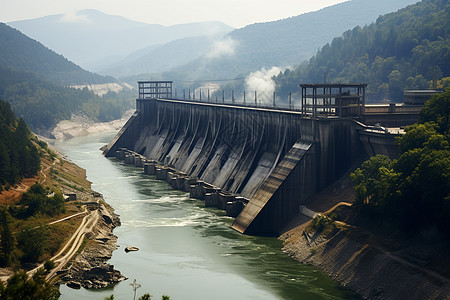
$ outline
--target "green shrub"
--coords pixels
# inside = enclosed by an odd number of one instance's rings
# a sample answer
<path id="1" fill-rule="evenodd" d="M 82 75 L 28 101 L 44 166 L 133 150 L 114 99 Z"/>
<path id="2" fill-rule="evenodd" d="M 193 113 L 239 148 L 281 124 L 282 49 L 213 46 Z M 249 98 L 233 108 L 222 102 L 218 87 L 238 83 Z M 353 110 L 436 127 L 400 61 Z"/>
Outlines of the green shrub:
<path id="1" fill-rule="evenodd" d="M 324 231 L 326 229 L 332 229 L 336 228 L 336 226 L 333 220 L 327 216 L 319 215 L 313 219 L 311 224 L 312 228 L 320 232 Z"/>
<path id="2" fill-rule="evenodd" d="M 48 272 L 54 268 L 55 266 L 53 261 L 51 260 L 46 260 L 44 264 L 44 267 L 47 272 Z"/>

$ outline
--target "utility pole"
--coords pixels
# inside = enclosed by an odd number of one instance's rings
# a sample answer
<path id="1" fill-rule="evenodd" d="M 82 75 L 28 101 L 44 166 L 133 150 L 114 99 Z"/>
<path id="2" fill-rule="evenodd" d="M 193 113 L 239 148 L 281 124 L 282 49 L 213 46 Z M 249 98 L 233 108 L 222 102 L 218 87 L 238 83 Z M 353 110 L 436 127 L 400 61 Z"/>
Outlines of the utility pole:
<path id="1" fill-rule="evenodd" d="M 132 286 L 134 294 L 133 299 L 134 300 L 135 300 L 136 296 L 136 290 L 141 287 L 141 285 L 136 283 L 136 279 L 135 278 L 132 284 L 129 284 Z"/>
<path id="2" fill-rule="evenodd" d="M 289 96 L 289 109 L 292 109 L 292 94 L 290 91 Z"/>

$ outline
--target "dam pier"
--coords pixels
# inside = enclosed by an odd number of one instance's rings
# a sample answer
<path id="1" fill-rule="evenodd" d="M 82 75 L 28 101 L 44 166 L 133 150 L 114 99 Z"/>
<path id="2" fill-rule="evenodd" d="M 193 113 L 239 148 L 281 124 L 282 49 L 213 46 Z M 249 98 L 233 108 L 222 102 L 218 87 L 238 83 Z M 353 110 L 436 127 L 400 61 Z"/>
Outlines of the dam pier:
<path id="1" fill-rule="evenodd" d="M 136 111 L 102 153 L 108 157 L 116 157 L 143 169 L 146 174 L 155 175 L 157 179 L 165 180 L 174 188 L 189 192 L 191 197 L 204 200 L 206 205 L 226 210 L 227 214 L 236 218 L 231 227 L 242 233 L 257 235 L 278 235 L 292 218 L 300 213 L 300 207 L 313 195 L 336 181 L 361 157 L 378 153 L 395 156 L 397 152 L 393 138 L 398 134 L 381 127 L 364 124 L 365 98 L 365 84 L 352 84 L 302 85 L 302 107 L 296 110 L 235 103 L 222 103 L 181 99 L 172 99 L 172 82 L 168 81 L 139 82 L 139 97 L 136 101 Z"/>

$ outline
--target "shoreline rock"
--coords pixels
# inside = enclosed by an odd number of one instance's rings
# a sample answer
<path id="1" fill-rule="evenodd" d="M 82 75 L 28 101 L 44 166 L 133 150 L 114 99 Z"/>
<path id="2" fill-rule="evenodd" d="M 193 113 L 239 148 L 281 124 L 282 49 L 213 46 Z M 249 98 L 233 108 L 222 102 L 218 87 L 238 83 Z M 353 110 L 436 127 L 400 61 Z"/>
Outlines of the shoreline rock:
<path id="1" fill-rule="evenodd" d="M 50 137 L 59 140 L 64 139 L 68 139 L 76 137 L 88 135 L 94 133 L 117 130 L 121 129 L 126 122 L 132 114 L 134 110 L 129 110 L 131 111 L 127 111 L 121 119 L 115 120 L 108 122 L 95 122 L 86 117 L 80 116 L 72 116 L 71 120 L 66 120 L 60 121 L 50 133 Z"/>
<path id="2" fill-rule="evenodd" d="M 117 238 L 113 233 L 113 229 L 121 224 L 118 216 L 111 207 L 102 203 L 97 207 L 100 217 L 92 232 L 86 235 L 88 241 L 82 252 L 75 258 L 70 266 L 60 274 L 60 283 L 65 284 L 72 288 L 77 288 L 82 287 L 88 289 L 97 289 L 104 288 L 110 285 L 128 279 L 117 270 L 115 270 L 113 265 L 106 263 L 112 256 L 112 252 L 118 248 L 116 244 Z"/>
<path id="3" fill-rule="evenodd" d="M 139 248 L 132 246 L 127 246 L 124 250 L 126 253 L 134 251 L 138 251 L 139 249 Z"/>
<path id="4" fill-rule="evenodd" d="M 331 236 L 325 236 L 316 232 L 304 233 L 305 226 L 301 226 L 286 233 L 280 237 L 284 245 L 283 250 L 294 259 L 301 263 L 311 265 L 320 269 L 343 287 L 351 289 L 366 299 L 450 299 L 450 282 L 438 274 L 434 274 L 401 258 L 394 253 L 384 251 L 372 244 L 367 233 L 352 229 L 342 229 Z"/>

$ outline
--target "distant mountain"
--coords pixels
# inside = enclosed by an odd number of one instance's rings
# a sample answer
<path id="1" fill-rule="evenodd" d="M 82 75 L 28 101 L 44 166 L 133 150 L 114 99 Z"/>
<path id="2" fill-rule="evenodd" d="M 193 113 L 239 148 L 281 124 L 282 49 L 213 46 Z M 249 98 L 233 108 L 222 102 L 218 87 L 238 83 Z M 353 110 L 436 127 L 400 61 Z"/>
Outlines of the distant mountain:
<path id="1" fill-rule="evenodd" d="M 120 118 L 123 112 L 131 108 L 134 101 L 130 101 L 134 96 L 134 92 L 125 89 L 118 93 L 109 93 L 100 98 L 86 88 L 82 90 L 66 87 L 75 84 L 81 85 L 103 83 L 111 83 L 114 79 L 88 72 L 46 47 L 5 24 L 0 23 L 0 99 L 9 103 L 15 114 L 25 120 L 33 131 L 44 135 L 49 133 L 50 129 L 62 120 L 70 119 L 73 114 L 84 115 L 93 120 L 106 121 Z"/>
<path id="2" fill-rule="evenodd" d="M 167 26 L 135 22 L 119 16 L 108 15 L 96 10 L 83 10 L 72 14 L 47 16 L 35 19 L 12 22 L 8 24 L 42 43 L 80 65 L 89 69 L 93 66 L 100 67 L 97 62 L 101 60 L 104 66 L 122 59 L 131 53 L 149 46 L 164 44 L 177 39 L 212 34 L 219 32 L 228 32 L 234 29 L 220 22 L 204 22 Z M 111 58 L 105 62 L 105 57 Z"/>
<path id="3" fill-rule="evenodd" d="M 214 43 L 219 41 L 227 33 L 217 33 L 217 34 L 179 39 L 160 46 L 151 46 L 140 50 L 131 54 L 123 60 L 113 65 L 98 71 L 99 73 L 114 76 L 119 78 L 144 73 L 156 73 L 166 71 L 177 66 L 186 64 L 191 61 L 211 51 Z"/>
<path id="4" fill-rule="evenodd" d="M 406 6 L 417 2 L 417 0 L 353 0 L 338 4 L 313 12 L 277 21 L 250 25 L 243 28 L 232 31 L 224 41 L 223 46 L 232 49 L 217 56 L 205 55 L 181 67 L 174 68 L 171 72 L 163 76 L 170 78 L 180 78 L 192 80 L 201 79 L 217 79 L 230 78 L 266 67 L 276 66 L 283 67 L 297 65 L 314 55 L 320 47 L 345 31 L 358 25 L 363 26 L 375 21 L 379 15 L 395 11 Z"/>
<path id="5" fill-rule="evenodd" d="M 13 68 L 19 70 L 31 72 L 39 76 L 64 85 L 85 84 L 90 84 L 114 82 L 114 79 L 98 75 L 87 71 L 76 65 L 65 58 L 44 46 L 40 43 L 23 34 L 19 31 L 3 23 L 0 23 L 0 65 Z"/>
<path id="6" fill-rule="evenodd" d="M 409 6 L 397 12 L 380 16 L 375 23 L 365 27 L 356 27 L 322 47 L 319 52 L 306 63 L 293 70 L 288 70 L 276 77 L 277 95 L 286 95 L 290 92 L 298 90 L 298 83 L 313 83 L 322 82 L 325 73 L 329 83 L 335 82 L 368 83 L 366 95 L 369 100 L 388 100 L 402 101 L 404 89 L 427 89 L 431 85 L 435 88 L 444 88 L 450 81 L 450 4 L 448 0 L 424 0 L 416 4 Z"/>

